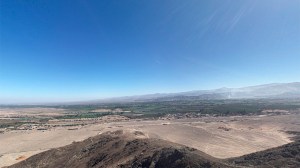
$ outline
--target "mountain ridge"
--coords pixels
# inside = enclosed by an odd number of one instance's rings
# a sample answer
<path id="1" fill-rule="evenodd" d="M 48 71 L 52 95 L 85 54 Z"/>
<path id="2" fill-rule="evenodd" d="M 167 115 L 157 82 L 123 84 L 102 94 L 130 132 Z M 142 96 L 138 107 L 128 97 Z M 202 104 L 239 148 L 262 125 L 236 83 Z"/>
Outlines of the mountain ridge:
<path id="1" fill-rule="evenodd" d="M 300 98 L 300 82 L 293 82 L 289 83 L 273 83 L 258 85 L 235 88 L 223 87 L 215 89 L 205 90 L 195 90 L 179 92 L 169 93 L 160 93 L 137 95 L 127 96 L 107 98 L 88 100 L 81 101 L 77 101 L 38 103 L 25 103 L 24 105 L 66 105 L 87 104 L 110 103 L 117 103 L 138 102 L 161 101 L 186 100 L 193 99 L 191 100 L 199 99 L 197 100 L 218 99 L 250 99 L 273 98 L 277 99 L 280 98 Z M 18 103 L 17 105 L 23 105 L 22 103 Z M 6 105 L 5 103 L 1 105 Z"/>
<path id="2" fill-rule="evenodd" d="M 172 93 L 159 93 L 140 95 L 129 96 L 119 97 L 110 98 L 87 101 L 87 103 L 95 103 L 124 102 L 147 101 L 152 101 L 175 100 L 179 100 L 183 98 L 193 97 L 200 99 L 243 99 L 248 98 L 252 99 L 259 98 L 300 98 L 300 82 L 294 82 L 290 83 L 274 83 L 266 84 L 251 86 L 236 88 L 232 88 L 224 87 L 216 89 L 206 90 L 195 90 L 182 92 Z"/>

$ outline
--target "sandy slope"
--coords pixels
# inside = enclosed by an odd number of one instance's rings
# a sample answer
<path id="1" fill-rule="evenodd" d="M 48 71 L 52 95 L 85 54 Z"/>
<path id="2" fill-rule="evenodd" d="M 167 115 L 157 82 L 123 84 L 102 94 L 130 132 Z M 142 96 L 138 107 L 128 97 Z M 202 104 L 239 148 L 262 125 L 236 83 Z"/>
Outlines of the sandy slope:
<path id="1" fill-rule="evenodd" d="M 14 168 L 30 168 L 34 167 L 45 168 L 55 168 L 59 167 L 82 168 L 94 167 L 98 168 L 111 167 L 127 168 L 150 167 L 162 168 L 165 167 L 173 168 L 184 167 L 208 167 L 212 168 L 223 167 L 233 167 L 228 164 L 223 162 L 195 149 L 185 147 L 181 145 L 158 139 L 147 138 L 142 132 L 136 131 L 125 131 L 120 130 L 113 132 L 107 132 L 97 136 L 89 138 L 81 142 L 73 143 L 70 145 L 50 150 L 36 155 L 11 167 Z"/>

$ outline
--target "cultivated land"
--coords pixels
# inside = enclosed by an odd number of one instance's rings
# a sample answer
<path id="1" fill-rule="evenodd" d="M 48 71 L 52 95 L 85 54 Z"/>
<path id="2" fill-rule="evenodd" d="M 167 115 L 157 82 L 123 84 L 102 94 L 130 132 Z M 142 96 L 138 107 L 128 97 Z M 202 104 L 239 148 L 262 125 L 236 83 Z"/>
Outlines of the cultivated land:
<path id="1" fill-rule="evenodd" d="M 280 146 L 292 142 L 294 134 L 300 130 L 300 114 L 297 100 L 291 104 L 277 100 L 274 105 L 268 100 L 257 100 L 256 105 L 253 100 L 249 101 L 244 100 L 241 102 L 232 101 L 229 103 L 220 101 L 206 102 L 206 104 L 192 101 L 188 102 L 177 102 L 177 108 L 176 113 L 170 113 L 174 107 L 167 108 L 172 102 L 167 102 L 139 103 L 98 105 L 68 106 L 38 107 L 34 106 L 0 107 L 0 149 L 0 167 L 10 165 L 23 160 L 35 154 L 54 148 L 60 147 L 92 137 L 110 131 L 123 130 L 127 132 L 141 132 L 141 136 L 145 138 L 165 140 L 197 149 L 211 156 L 221 159 L 236 157 Z M 221 106 L 226 115 L 220 112 Z M 196 111 L 197 107 L 201 107 Z"/>

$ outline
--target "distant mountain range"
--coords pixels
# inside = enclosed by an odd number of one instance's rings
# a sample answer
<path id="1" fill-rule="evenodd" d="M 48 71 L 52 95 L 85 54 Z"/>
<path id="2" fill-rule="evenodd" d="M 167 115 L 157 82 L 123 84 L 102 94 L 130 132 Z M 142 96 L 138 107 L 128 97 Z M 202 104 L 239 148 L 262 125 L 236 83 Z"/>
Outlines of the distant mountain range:
<path id="1" fill-rule="evenodd" d="M 211 90 L 200 90 L 183 92 L 175 93 L 162 93 L 143 95 L 112 98 L 97 100 L 88 103 L 95 102 L 105 103 L 108 102 L 124 102 L 147 101 L 170 101 L 174 100 L 207 99 L 239 99 L 250 98 L 248 99 L 257 98 L 300 98 L 300 82 L 295 82 L 293 83 L 276 83 L 261 85 L 253 86 L 238 88 L 225 88 L 227 87 Z"/>

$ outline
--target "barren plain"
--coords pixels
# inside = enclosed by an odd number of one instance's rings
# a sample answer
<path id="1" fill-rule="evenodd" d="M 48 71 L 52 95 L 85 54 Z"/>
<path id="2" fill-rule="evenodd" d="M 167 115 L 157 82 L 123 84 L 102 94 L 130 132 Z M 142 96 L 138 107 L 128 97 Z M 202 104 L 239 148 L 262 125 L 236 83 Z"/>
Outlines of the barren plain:
<path id="1" fill-rule="evenodd" d="M 223 159 L 240 156 L 251 153 L 283 145 L 292 142 L 293 135 L 287 133 L 300 130 L 300 115 L 294 112 L 293 114 L 287 113 L 283 115 L 265 115 L 243 116 L 232 116 L 218 117 L 208 116 L 196 118 L 189 118 L 175 119 L 164 117 L 157 119 L 130 119 L 124 116 L 116 115 L 110 115 L 94 118 L 68 119 L 55 119 L 49 120 L 45 123 L 34 121 L 27 122 L 22 124 L 18 120 L 18 127 L 14 129 L 11 127 L 1 129 L 0 140 L 0 167 L 11 165 L 43 151 L 58 147 L 64 146 L 75 141 L 82 141 L 89 137 L 101 134 L 108 131 L 113 131 L 122 129 L 128 131 L 140 131 L 147 136 L 145 137 L 162 139 L 197 149 L 206 153 L 214 157 Z M 15 121 L 16 116 L 21 117 L 28 116 L 33 113 L 38 117 L 58 115 L 66 113 L 63 109 L 39 108 L 37 109 L 24 109 L 10 110 L 0 109 L 2 119 L 0 121 L 1 122 Z"/>

